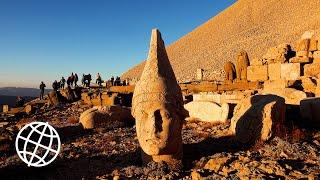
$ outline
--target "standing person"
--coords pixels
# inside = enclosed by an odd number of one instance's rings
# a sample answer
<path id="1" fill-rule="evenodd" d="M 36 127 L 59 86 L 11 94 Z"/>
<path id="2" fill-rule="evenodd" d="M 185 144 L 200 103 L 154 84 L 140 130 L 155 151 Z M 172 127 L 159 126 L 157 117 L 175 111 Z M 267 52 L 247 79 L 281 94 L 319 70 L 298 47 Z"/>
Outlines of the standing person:
<path id="1" fill-rule="evenodd" d="M 126 86 L 127 84 L 125 79 L 124 81 L 123 79 L 122 86 Z"/>
<path id="2" fill-rule="evenodd" d="M 75 72 L 74 77 L 74 83 L 75 87 L 77 87 L 78 77 L 78 76 Z"/>
<path id="3" fill-rule="evenodd" d="M 100 87 L 101 86 L 101 82 L 102 80 L 99 72 L 97 75 L 96 81 L 96 85 L 97 83 Z"/>
<path id="4" fill-rule="evenodd" d="M 73 86 L 75 77 L 73 73 L 73 71 L 70 77 L 70 85 Z"/>
<path id="5" fill-rule="evenodd" d="M 85 74 L 83 74 L 82 77 L 81 84 L 82 82 L 82 87 L 85 87 Z"/>
<path id="6" fill-rule="evenodd" d="M 41 83 L 39 87 L 40 89 L 40 100 L 45 99 L 43 98 L 44 96 L 44 91 L 46 86 L 43 82 L 42 80 Z"/>
<path id="7" fill-rule="evenodd" d="M 53 90 L 56 91 L 58 90 L 58 84 L 56 80 L 55 80 L 52 85 Z"/>
<path id="8" fill-rule="evenodd" d="M 65 80 L 63 76 L 60 81 L 60 85 L 61 89 L 64 89 L 66 80 Z"/>
<path id="9" fill-rule="evenodd" d="M 115 86 L 120 86 L 121 82 L 120 76 L 119 78 L 117 75 L 115 82 Z"/>
<path id="10" fill-rule="evenodd" d="M 111 86 L 114 86 L 114 76 L 112 76 L 111 79 Z"/>
<path id="11" fill-rule="evenodd" d="M 90 85 L 92 78 L 91 74 L 88 74 L 87 77 L 87 87 L 90 88 Z"/>

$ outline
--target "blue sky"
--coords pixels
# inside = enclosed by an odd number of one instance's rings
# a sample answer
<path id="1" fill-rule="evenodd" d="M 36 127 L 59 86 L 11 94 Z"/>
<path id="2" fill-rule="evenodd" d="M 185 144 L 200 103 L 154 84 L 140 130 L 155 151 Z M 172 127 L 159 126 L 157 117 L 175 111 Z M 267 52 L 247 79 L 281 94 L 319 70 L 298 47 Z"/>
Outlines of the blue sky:
<path id="1" fill-rule="evenodd" d="M 147 57 L 151 28 L 159 28 L 167 45 L 175 41 L 235 2 L 235 0 L 137 0 L 0 0 L 0 87 L 9 86 L 32 87 L 38 87 L 39 82 L 43 81 L 50 86 L 52 81 L 68 75 L 72 72 L 83 73 L 90 73 L 95 76 L 97 72 L 101 72 L 103 80 L 113 75 L 119 75 L 143 60 Z"/>

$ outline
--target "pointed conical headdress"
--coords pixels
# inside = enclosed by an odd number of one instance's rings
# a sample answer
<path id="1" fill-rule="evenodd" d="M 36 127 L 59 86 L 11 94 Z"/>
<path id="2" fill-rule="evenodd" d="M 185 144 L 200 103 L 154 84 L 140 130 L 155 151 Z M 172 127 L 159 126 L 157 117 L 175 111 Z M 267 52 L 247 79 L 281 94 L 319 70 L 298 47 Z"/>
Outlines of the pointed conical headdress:
<path id="1" fill-rule="evenodd" d="M 168 58 L 164 43 L 161 37 L 161 35 L 158 29 L 153 29 L 152 32 L 148 57 L 143 72 L 139 81 L 136 85 L 133 96 L 132 106 L 132 110 L 133 114 L 138 104 L 142 103 L 163 102 L 172 104 L 177 107 L 183 107 L 183 101 L 181 91 Z"/>

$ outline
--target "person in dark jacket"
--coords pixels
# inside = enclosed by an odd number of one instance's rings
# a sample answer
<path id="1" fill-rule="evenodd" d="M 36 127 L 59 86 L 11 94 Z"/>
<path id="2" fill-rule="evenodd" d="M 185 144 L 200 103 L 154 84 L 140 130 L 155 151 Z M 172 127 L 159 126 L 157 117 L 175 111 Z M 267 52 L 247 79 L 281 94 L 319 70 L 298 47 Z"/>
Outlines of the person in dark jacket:
<path id="1" fill-rule="evenodd" d="M 43 98 L 44 96 L 44 92 L 46 85 L 42 82 L 44 81 L 42 81 L 39 87 L 40 89 L 40 100 L 45 99 Z"/>
<path id="2" fill-rule="evenodd" d="M 60 88 L 63 89 L 64 89 L 66 80 L 65 79 L 63 76 L 60 81 Z"/>

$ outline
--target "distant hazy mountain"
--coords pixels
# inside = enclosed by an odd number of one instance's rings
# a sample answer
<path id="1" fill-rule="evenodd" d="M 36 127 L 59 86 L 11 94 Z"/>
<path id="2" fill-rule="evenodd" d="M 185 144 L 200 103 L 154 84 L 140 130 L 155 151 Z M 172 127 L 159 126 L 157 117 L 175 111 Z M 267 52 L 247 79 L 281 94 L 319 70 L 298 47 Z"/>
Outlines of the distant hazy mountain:
<path id="1" fill-rule="evenodd" d="M 0 89 L 0 97 L 1 95 L 6 96 L 14 96 L 14 97 L 18 96 L 22 96 L 37 97 L 39 96 L 40 90 L 35 88 L 28 88 L 12 87 L 3 87 L 1 88 Z M 45 95 L 46 94 L 51 90 L 49 89 L 45 91 Z"/>

